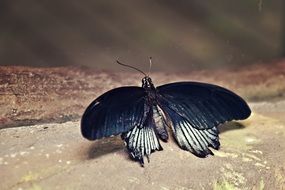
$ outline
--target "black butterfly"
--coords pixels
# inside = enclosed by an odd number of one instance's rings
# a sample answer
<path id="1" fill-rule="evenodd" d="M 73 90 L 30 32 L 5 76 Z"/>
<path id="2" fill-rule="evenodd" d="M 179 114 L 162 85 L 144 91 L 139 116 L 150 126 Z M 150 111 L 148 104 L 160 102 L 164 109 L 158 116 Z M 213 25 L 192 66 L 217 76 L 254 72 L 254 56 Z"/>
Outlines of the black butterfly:
<path id="1" fill-rule="evenodd" d="M 156 150 L 162 150 L 159 140 L 167 141 L 169 136 L 166 128 L 171 128 L 174 136 L 178 144 L 181 148 L 190 152 L 199 157 L 205 157 L 210 154 L 213 155 L 209 147 L 216 149 L 220 146 L 217 126 L 222 123 L 233 120 L 240 120 L 248 118 L 251 114 L 251 110 L 247 104 L 241 97 L 230 91 L 222 87 L 211 84 L 195 82 L 177 82 L 155 87 L 152 82 L 151 78 L 141 71 L 133 67 L 118 62 L 119 64 L 133 68 L 143 73 L 145 76 L 142 80 L 142 87 L 132 86 L 121 87 L 113 89 L 105 93 L 93 101 L 87 108 L 81 120 L 81 131 L 83 136 L 90 140 L 94 140 L 121 134 L 123 140 L 125 141 L 127 149 L 131 157 L 144 165 L 144 155 L 149 160 L 149 155 Z"/>

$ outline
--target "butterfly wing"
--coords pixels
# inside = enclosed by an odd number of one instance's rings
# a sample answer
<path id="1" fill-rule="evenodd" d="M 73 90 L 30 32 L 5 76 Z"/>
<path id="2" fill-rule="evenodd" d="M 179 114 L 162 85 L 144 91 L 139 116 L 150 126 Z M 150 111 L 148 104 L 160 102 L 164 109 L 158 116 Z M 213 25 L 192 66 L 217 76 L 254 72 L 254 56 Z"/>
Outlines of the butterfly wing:
<path id="1" fill-rule="evenodd" d="M 101 138 L 119 134 L 130 130 L 136 126 L 140 126 L 145 116 L 145 110 L 144 112 L 145 102 L 145 98 L 146 94 L 143 88 L 139 87 L 134 87 L 130 86 L 128 87 L 122 87 L 111 90 L 105 93 L 93 101 L 87 108 L 84 113 L 82 117 L 81 124 L 81 132 L 84 137 L 90 140 L 100 139 Z"/>
<path id="2" fill-rule="evenodd" d="M 172 122 L 175 137 L 180 147 L 189 151 L 200 157 L 204 157 L 213 153 L 207 148 L 210 146 L 218 150 L 220 143 L 219 145 L 218 131 L 217 127 L 218 125 L 227 121 L 245 119 L 250 116 L 251 110 L 245 101 L 240 97 L 234 93 L 224 88 L 215 85 L 195 82 L 180 82 L 178 83 L 173 83 L 164 85 L 157 87 L 158 94 L 158 101 L 160 106 Z"/>
<path id="3" fill-rule="evenodd" d="M 164 85 L 157 87 L 161 102 L 170 109 L 174 111 L 184 118 L 187 118 L 193 127 L 200 130 L 203 129 L 209 129 L 227 121 L 236 120 L 240 120 L 245 119 L 250 116 L 251 112 L 250 108 L 244 100 L 240 97 L 234 93 L 224 88 L 214 85 L 205 83 L 191 82 L 179 82 Z"/>

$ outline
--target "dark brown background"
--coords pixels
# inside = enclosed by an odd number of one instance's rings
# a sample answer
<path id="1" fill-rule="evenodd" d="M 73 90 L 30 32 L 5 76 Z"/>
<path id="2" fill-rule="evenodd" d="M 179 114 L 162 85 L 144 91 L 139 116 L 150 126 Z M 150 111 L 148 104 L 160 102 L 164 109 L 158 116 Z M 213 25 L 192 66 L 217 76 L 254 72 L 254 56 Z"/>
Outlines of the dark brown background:
<path id="1" fill-rule="evenodd" d="M 1 0 L 0 5 L 0 65 L 56 66 L 75 65 L 93 67 L 93 68 L 118 70 L 119 66 L 114 64 L 114 60 L 118 58 L 122 61 L 147 70 L 148 66 L 147 56 L 154 56 L 154 70 L 190 70 L 194 68 L 212 68 L 241 65 L 264 62 L 284 56 L 285 52 L 284 43 L 284 19 L 285 6 L 282 0 L 265 1 L 261 0 L 222 0 L 212 1 L 186 0 L 176 1 L 172 0 L 138 1 L 129 0 L 123 1 L 97 0 L 87 0 L 83 1 L 67 0 L 50 1 L 46 0 L 21 0 L 5 1 Z"/>

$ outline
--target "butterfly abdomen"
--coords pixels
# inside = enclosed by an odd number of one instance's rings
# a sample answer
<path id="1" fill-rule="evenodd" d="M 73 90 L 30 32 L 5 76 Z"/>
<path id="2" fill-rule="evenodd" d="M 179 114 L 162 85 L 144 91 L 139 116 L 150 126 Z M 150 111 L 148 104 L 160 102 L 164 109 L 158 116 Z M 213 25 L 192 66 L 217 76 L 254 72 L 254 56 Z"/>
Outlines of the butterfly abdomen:
<path id="1" fill-rule="evenodd" d="M 165 142 L 167 141 L 169 137 L 168 138 L 167 126 L 167 122 L 164 114 L 161 108 L 157 105 L 153 105 L 152 107 L 153 111 L 153 116 L 155 123 L 155 128 L 157 133 L 161 140 L 165 141 Z"/>

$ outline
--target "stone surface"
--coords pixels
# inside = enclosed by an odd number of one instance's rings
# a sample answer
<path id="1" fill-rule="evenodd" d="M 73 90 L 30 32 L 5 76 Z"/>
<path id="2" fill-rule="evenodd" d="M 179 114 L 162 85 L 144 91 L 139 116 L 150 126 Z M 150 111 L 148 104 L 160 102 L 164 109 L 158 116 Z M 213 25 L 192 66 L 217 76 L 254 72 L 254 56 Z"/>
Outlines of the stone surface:
<path id="1" fill-rule="evenodd" d="M 0 189 L 285 189 L 285 121 L 258 113 L 263 103 L 255 103 L 250 105 L 256 110 L 248 120 L 241 122 L 231 122 L 220 127 L 221 133 L 220 137 L 222 145 L 220 151 L 214 151 L 215 155 L 204 159 L 198 158 L 187 152 L 180 149 L 172 139 L 167 143 L 162 143 L 163 151 L 153 153 L 150 158 L 150 163 L 146 163 L 144 169 L 137 163 L 129 159 L 125 151 L 123 143 L 119 137 L 108 138 L 100 141 L 90 142 L 82 138 L 80 133 L 79 122 L 68 122 L 60 124 L 45 124 L 26 127 L 9 128 L 0 130 L 0 174 L 1 182 Z M 273 103 L 271 107 L 280 103 L 285 105 L 285 101 Z M 283 106 L 282 112 L 284 115 L 285 111 Z"/>
<path id="2" fill-rule="evenodd" d="M 213 189 L 219 190 L 224 189 L 285 189 L 285 89 L 285 84 L 283 80 L 285 72 L 285 65 L 282 61 L 275 63 L 271 66 L 261 65 L 236 70 L 196 71 L 189 73 L 152 73 L 153 81 L 157 84 L 181 80 L 196 80 L 216 83 L 236 91 L 248 100 L 254 114 L 248 119 L 241 122 L 231 122 L 220 126 L 221 150 L 214 151 L 215 155 L 202 159 L 180 149 L 172 139 L 167 143 L 162 143 L 164 150 L 151 154 L 150 163 L 146 163 L 143 169 L 138 163 L 130 160 L 119 137 L 114 137 L 92 142 L 83 139 L 80 133 L 80 126 L 79 119 L 86 106 L 97 96 L 107 90 L 122 85 L 140 85 L 140 75 L 127 73 L 96 72 L 80 68 L 60 68 L 46 69 L 15 67 L 0 67 L 0 104 L 1 108 L 0 151 L 0 189 L 91 189 Z"/>

